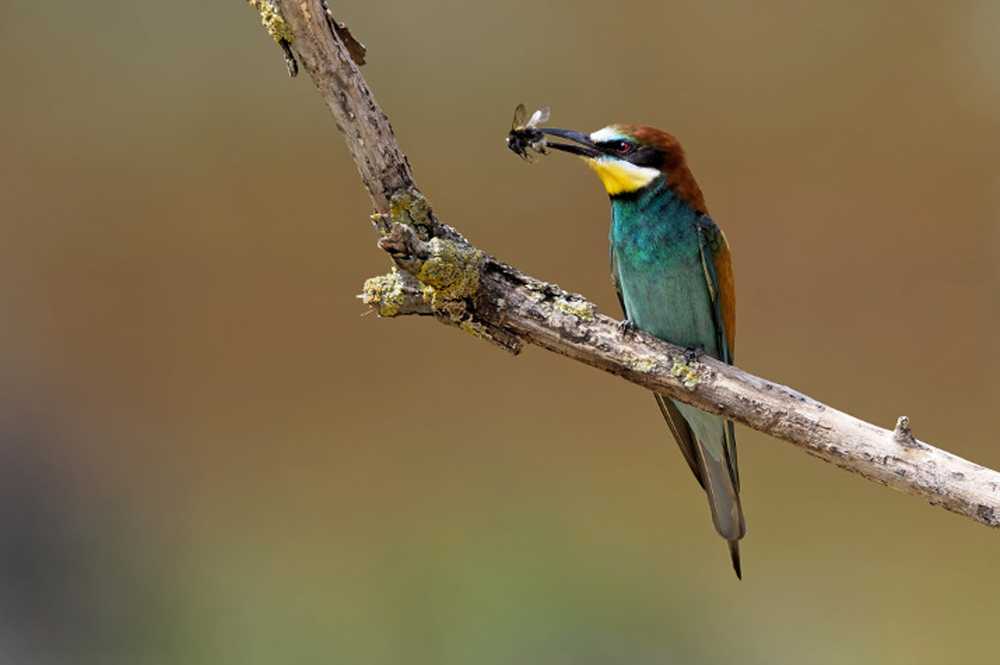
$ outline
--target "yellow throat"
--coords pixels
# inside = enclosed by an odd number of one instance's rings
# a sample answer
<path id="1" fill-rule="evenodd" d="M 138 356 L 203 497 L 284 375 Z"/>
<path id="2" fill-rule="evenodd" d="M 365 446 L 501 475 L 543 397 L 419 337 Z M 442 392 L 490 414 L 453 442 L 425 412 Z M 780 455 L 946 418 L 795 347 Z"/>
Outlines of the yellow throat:
<path id="1" fill-rule="evenodd" d="M 654 180 L 661 172 L 657 169 L 639 166 L 626 161 L 607 157 L 600 157 L 596 158 L 585 158 L 587 165 L 597 173 L 608 194 L 612 196 L 636 191 L 644 187 Z"/>

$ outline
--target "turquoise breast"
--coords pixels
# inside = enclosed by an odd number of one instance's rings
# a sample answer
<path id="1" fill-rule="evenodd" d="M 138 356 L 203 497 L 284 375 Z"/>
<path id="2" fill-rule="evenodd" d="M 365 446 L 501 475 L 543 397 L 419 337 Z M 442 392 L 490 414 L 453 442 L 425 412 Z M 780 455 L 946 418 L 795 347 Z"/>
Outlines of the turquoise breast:
<path id="1" fill-rule="evenodd" d="M 719 353 L 712 305 L 701 258 L 697 225 L 699 215 L 667 187 L 664 179 L 660 178 L 637 194 L 612 198 L 612 219 L 610 238 L 613 266 L 627 315 L 637 327 L 664 340 L 686 347 L 702 347 L 710 356 L 719 357 Z"/>

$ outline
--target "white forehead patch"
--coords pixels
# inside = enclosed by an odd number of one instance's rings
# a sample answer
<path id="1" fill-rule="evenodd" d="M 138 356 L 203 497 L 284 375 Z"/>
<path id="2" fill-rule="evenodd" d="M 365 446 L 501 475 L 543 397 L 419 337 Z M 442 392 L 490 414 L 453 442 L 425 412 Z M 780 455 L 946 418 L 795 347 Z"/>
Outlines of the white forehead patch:
<path id="1" fill-rule="evenodd" d="M 624 139 L 626 138 L 622 133 L 614 128 L 609 126 L 598 130 L 590 134 L 590 140 L 596 143 L 599 143 Z"/>

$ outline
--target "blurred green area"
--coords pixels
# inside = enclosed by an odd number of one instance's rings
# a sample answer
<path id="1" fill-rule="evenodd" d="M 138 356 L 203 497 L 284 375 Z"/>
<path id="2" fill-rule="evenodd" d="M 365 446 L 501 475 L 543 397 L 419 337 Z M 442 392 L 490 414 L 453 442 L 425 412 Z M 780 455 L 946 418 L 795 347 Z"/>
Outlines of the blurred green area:
<path id="1" fill-rule="evenodd" d="M 747 524 L 743 583 L 734 580 L 701 496 L 648 396 L 634 386 L 534 349 L 515 360 L 467 336 L 421 320 L 377 321 L 354 299 L 363 280 L 387 267 L 366 222 L 370 207 L 332 121 L 307 78 L 287 80 L 280 55 L 244 2 L 82 3 L 9 0 L 0 7 L 0 50 L 6 85 L 0 112 L 0 444 L 0 658 L 10 662 L 491 664 L 512 663 L 984 663 L 996 660 L 998 534 L 810 459 L 786 444 L 740 429 Z M 997 3 L 744 3 L 448 2 L 332 3 L 371 51 L 365 70 L 438 214 L 486 249 L 530 272 L 596 299 L 608 313 L 618 313 L 607 275 L 607 202 L 593 175 L 571 160 L 554 158 L 529 167 L 503 149 L 513 105 L 552 105 L 555 125 L 589 129 L 616 121 L 647 122 L 676 132 L 736 255 L 740 365 L 885 426 L 907 413 L 920 437 L 989 466 L 1000 467 L 990 416 L 998 406 L 996 328 L 1000 320 L 1000 81 Z"/>

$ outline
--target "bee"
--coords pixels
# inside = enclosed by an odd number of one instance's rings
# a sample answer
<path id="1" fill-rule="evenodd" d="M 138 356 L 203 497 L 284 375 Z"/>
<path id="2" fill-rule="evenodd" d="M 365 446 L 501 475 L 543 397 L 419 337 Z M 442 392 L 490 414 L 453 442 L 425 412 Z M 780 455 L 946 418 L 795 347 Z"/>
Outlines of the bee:
<path id="1" fill-rule="evenodd" d="M 550 116 L 550 107 L 543 107 L 535 111 L 525 123 L 526 109 L 522 103 L 515 108 L 511 129 L 506 139 L 506 144 L 509 149 L 526 161 L 532 161 L 532 156 L 529 150 L 536 154 L 546 154 L 546 141 L 544 135 L 537 127 L 543 123 L 547 122 Z"/>

